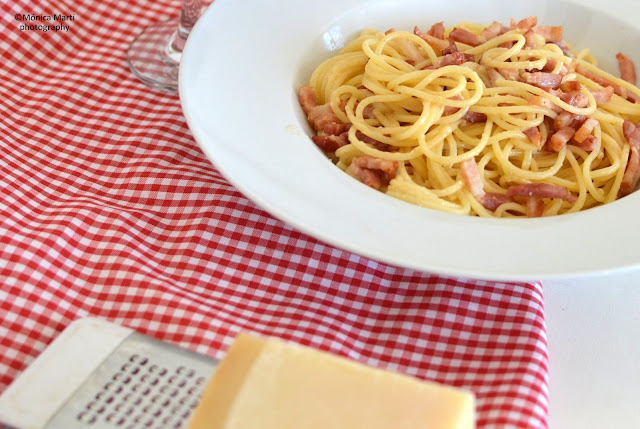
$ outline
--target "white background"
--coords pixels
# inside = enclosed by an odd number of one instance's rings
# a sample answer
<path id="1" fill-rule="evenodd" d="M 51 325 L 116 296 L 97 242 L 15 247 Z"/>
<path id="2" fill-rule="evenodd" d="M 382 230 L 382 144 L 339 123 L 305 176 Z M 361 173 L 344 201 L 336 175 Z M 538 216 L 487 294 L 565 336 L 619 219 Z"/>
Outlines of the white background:
<path id="1" fill-rule="evenodd" d="M 567 280 L 548 280 L 543 282 L 550 360 L 550 429 L 640 429 L 640 270 L 628 274 Z"/>

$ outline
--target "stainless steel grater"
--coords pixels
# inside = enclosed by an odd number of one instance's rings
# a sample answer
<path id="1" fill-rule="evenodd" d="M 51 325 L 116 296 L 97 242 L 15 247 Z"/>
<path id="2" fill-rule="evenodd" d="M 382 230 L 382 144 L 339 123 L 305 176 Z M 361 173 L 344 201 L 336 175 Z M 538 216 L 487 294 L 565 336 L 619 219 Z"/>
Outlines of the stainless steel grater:
<path id="1" fill-rule="evenodd" d="M 83 319 L 73 323 L 13 382 L 0 398 L 0 427 L 23 429 L 181 429 L 185 427 L 206 382 L 215 368 L 217 360 L 179 348 L 128 329 L 97 319 Z"/>

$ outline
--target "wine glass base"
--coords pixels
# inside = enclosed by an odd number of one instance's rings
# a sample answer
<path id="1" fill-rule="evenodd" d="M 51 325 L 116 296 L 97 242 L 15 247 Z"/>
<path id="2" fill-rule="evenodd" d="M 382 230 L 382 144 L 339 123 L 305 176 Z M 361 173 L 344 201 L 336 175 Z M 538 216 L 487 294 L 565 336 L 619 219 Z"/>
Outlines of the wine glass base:
<path id="1" fill-rule="evenodd" d="M 178 26 L 178 20 L 171 20 L 147 27 L 131 44 L 127 52 L 127 63 L 134 74 L 142 81 L 153 88 L 172 93 L 178 89 L 179 55 L 170 48 Z"/>

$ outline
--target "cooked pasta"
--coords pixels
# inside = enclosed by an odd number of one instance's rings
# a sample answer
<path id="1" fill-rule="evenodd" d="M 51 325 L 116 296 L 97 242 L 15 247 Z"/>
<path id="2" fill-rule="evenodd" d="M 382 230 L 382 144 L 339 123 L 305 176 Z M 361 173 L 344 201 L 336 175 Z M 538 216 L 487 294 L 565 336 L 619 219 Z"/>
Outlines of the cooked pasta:
<path id="1" fill-rule="evenodd" d="M 438 22 L 426 34 L 416 27 L 413 32 L 390 30 L 385 33 L 367 29 L 335 56 L 315 68 L 308 85 L 300 88 L 300 103 L 317 134 L 311 138 L 341 169 L 371 187 L 389 195 L 423 207 L 460 214 L 493 217 L 548 216 L 575 212 L 610 202 L 633 191 L 640 177 L 640 91 L 635 85 L 634 63 L 619 53 L 621 79 L 601 70 L 588 50 L 572 51 L 562 37 L 562 27 L 538 26 L 534 16 L 507 26 L 495 22 L 485 27 L 465 22 L 451 29 Z"/>

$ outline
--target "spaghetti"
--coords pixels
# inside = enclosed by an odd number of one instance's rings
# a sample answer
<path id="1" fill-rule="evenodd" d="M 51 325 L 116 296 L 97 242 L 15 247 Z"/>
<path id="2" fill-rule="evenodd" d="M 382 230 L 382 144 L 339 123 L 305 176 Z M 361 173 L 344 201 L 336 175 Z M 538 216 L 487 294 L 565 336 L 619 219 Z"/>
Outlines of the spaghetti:
<path id="1" fill-rule="evenodd" d="M 496 22 L 488 26 L 463 23 L 451 29 L 438 22 L 426 34 L 416 27 L 413 32 L 365 30 L 338 54 L 319 65 L 310 78 L 310 85 L 300 88 L 300 103 L 317 134 L 311 138 L 340 168 L 372 188 L 397 198 L 428 208 L 460 214 L 492 217 L 547 216 L 575 212 L 610 202 L 633 191 L 640 177 L 640 91 L 635 85 L 635 70 L 630 59 L 618 53 L 621 79 L 601 70 L 588 50 L 572 51 L 563 39 L 561 27 L 538 26 L 536 16 L 505 26 Z"/>

